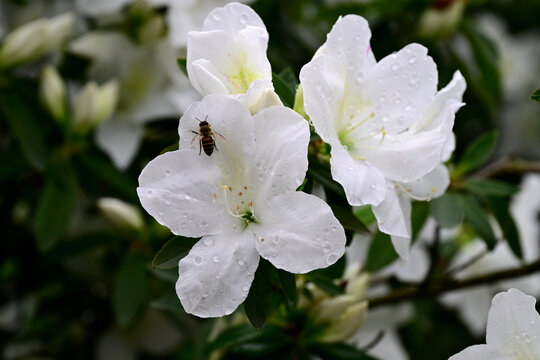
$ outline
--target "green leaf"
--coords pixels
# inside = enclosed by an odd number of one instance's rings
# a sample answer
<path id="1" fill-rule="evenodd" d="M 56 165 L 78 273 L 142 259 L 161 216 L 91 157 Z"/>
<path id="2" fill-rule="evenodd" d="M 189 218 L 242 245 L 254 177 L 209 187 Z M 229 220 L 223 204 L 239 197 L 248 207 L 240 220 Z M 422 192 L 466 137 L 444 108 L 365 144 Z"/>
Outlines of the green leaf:
<path id="1" fill-rule="evenodd" d="M 187 76 L 188 76 L 187 67 L 187 59 L 183 58 L 177 58 L 177 64 L 180 70 Z"/>
<path id="2" fill-rule="evenodd" d="M 364 224 L 360 219 L 353 214 L 351 207 L 346 207 L 332 204 L 330 206 L 335 216 L 346 230 L 349 230 L 364 234 L 371 234 L 370 230 Z"/>
<path id="3" fill-rule="evenodd" d="M 284 292 L 287 298 L 294 303 L 296 303 L 298 297 L 297 292 L 296 284 L 295 275 L 284 270 L 280 269 L 276 269 L 277 273 L 279 279 Z"/>
<path id="4" fill-rule="evenodd" d="M 272 75 L 272 79 L 275 91 L 278 95 L 285 106 L 293 108 L 295 96 L 296 88 L 296 80 L 293 73 L 289 70 L 285 70 L 279 74 L 273 73 Z"/>
<path id="5" fill-rule="evenodd" d="M 166 242 L 160 250 L 156 254 L 153 259 L 152 264 L 152 268 L 163 269 L 170 269 L 174 268 L 178 266 L 178 262 L 188 254 L 191 249 L 199 240 L 199 238 L 191 238 L 180 236 L 175 236 Z"/>
<path id="6" fill-rule="evenodd" d="M 472 226 L 477 233 L 485 242 L 489 250 L 491 250 L 495 247 L 497 240 L 489 222 L 487 215 L 486 210 L 482 208 L 476 199 L 471 196 L 458 194 L 460 203 L 463 209 L 466 221 Z"/>
<path id="7" fill-rule="evenodd" d="M 478 138 L 468 147 L 458 163 L 454 172 L 454 176 L 458 178 L 467 173 L 478 168 L 486 162 L 491 156 L 498 139 L 498 133 L 495 129 L 482 135 Z"/>
<path id="8" fill-rule="evenodd" d="M 367 205 L 363 206 L 361 206 L 352 211 L 354 211 L 354 215 L 364 224 L 369 225 L 373 224 L 376 220 L 375 216 L 372 211 L 371 206 Z"/>
<path id="9" fill-rule="evenodd" d="M 429 203 L 424 201 L 418 201 L 412 203 L 411 219 L 412 235 L 412 244 L 416 240 L 418 235 L 422 229 L 424 224 L 427 219 L 429 215 Z"/>
<path id="10" fill-rule="evenodd" d="M 536 102 L 540 102 L 540 88 L 535 91 L 535 92 L 531 94 L 530 99 L 536 101 Z"/>
<path id="11" fill-rule="evenodd" d="M 7 121 L 13 133 L 17 139 L 27 159 L 32 166 L 39 170 L 43 170 L 45 166 L 47 151 L 42 124 L 39 123 L 41 119 L 31 112 L 31 107 L 27 106 L 21 97 L 12 89 L 8 90 L 0 90 L 0 111 Z"/>
<path id="12" fill-rule="evenodd" d="M 366 270 L 370 272 L 375 272 L 381 269 L 395 261 L 399 257 L 395 250 L 391 241 L 391 237 L 387 234 L 378 231 L 371 241 L 367 257 L 366 264 Z"/>
<path id="13" fill-rule="evenodd" d="M 466 180 L 463 185 L 465 189 L 474 194 L 482 196 L 495 196 L 506 197 L 512 195 L 518 191 L 518 187 L 512 184 L 501 181 L 488 179 L 476 179 L 472 178 Z"/>
<path id="14" fill-rule="evenodd" d="M 330 172 L 330 169 L 316 161 L 310 161 L 307 173 L 312 179 L 317 181 L 325 188 L 333 192 L 343 198 L 345 198 L 345 193 L 341 185 L 334 180 L 333 179 Z"/>
<path id="15" fill-rule="evenodd" d="M 144 307 L 147 281 L 147 277 L 145 269 L 147 264 L 145 260 L 136 254 L 127 254 L 122 263 L 115 276 L 112 299 L 114 312 L 117 324 L 123 328 L 134 323 L 137 318 L 141 313 Z"/>
<path id="16" fill-rule="evenodd" d="M 241 326 L 229 328 L 225 331 L 218 335 L 217 338 L 206 347 L 205 351 L 208 355 L 215 350 L 221 349 L 225 349 L 248 342 L 252 341 L 267 333 L 268 332 L 267 327 L 259 330 L 254 329 L 251 325 L 243 325 Z"/>
<path id="17" fill-rule="evenodd" d="M 272 285 L 271 284 L 271 271 L 272 267 L 268 261 L 260 257 L 259 265 L 255 274 L 255 277 L 249 291 L 249 293 L 244 303 L 244 309 L 248 318 L 254 327 L 258 329 L 263 325 L 268 315 L 270 310 Z"/>
<path id="18" fill-rule="evenodd" d="M 310 352 L 316 355 L 324 360 L 377 360 L 377 359 L 366 354 L 362 351 L 350 345 L 343 343 L 333 343 L 327 344 L 321 343 L 317 343 L 310 346 Z"/>
<path id="19" fill-rule="evenodd" d="M 521 245 L 519 232 L 512 215 L 509 210 L 509 200 L 504 198 L 496 197 L 498 198 L 490 198 L 489 200 L 492 211 L 503 232 L 504 237 L 508 243 L 509 246 L 516 257 L 523 260 L 523 251 Z"/>
<path id="20" fill-rule="evenodd" d="M 448 192 L 440 197 L 431 201 L 429 206 L 431 214 L 439 225 L 444 228 L 450 228 L 460 224 L 463 219 L 464 215 L 461 205 L 459 201 L 459 197 L 456 193 Z"/>
<path id="21" fill-rule="evenodd" d="M 51 165 L 47 175 L 45 185 L 37 206 L 35 221 L 35 233 L 38 247 L 40 251 L 48 251 L 53 247 L 64 234 L 68 227 L 76 206 L 78 193 L 78 189 L 77 180 L 68 162 Z"/>

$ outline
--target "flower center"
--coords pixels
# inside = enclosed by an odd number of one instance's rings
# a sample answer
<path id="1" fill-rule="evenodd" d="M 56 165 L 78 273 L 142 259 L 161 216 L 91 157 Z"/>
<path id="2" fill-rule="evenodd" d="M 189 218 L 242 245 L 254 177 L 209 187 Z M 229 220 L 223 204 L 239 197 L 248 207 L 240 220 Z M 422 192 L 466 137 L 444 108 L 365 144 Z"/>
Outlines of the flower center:
<path id="1" fill-rule="evenodd" d="M 245 185 L 237 188 L 231 187 L 233 186 L 222 185 L 222 191 L 224 203 L 228 213 L 235 218 L 241 219 L 244 226 L 244 228 L 251 223 L 258 223 L 259 221 L 255 214 L 254 205 L 250 199 L 248 187 Z M 236 224 L 232 226 L 236 228 Z"/>

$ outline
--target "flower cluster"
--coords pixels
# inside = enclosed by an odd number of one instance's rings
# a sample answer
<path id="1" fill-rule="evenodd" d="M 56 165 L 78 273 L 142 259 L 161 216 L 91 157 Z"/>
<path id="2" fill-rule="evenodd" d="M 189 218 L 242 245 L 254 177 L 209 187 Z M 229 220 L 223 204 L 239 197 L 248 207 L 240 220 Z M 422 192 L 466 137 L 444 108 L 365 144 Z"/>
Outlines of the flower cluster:
<path id="1" fill-rule="evenodd" d="M 261 255 L 278 268 L 295 273 L 304 273 L 334 264 L 344 254 L 345 236 L 343 228 L 326 203 L 318 198 L 296 190 L 303 182 L 308 167 L 307 150 L 310 137 L 308 122 L 297 113 L 283 106 L 272 85 L 271 67 L 266 55 L 268 34 L 262 21 L 252 9 L 239 3 L 231 3 L 210 12 L 201 31 L 193 31 L 188 34 L 187 70 L 191 84 L 204 98 L 190 106 L 180 120 L 179 131 L 180 141 L 179 150 L 163 154 L 150 162 L 140 175 L 138 193 L 143 207 L 159 222 L 178 235 L 202 238 L 179 264 L 179 278 L 176 285 L 177 294 L 187 312 L 204 317 L 228 315 L 246 299 Z M 321 139 L 331 146 L 331 169 L 333 178 L 343 186 L 350 205 L 371 205 L 381 231 L 392 235 L 396 251 L 407 259 L 410 236 L 410 199 L 428 200 L 443 193 L 449 184 L 448 173 L 442 162 L 448 159 L 454 147 L 452 128 L 455 113 L 460 106 L 465 83 L 458 71 L 447 87 L 438 92 L 436 66 L 424 47 L 414 43 L 376 63 L 369 44 L 370 33 L 366 20 L 352 15 L 339 19 L 312 61 L 304 66 L 300 74 L 301 85 L 299 90 L 305 111 Z"/>

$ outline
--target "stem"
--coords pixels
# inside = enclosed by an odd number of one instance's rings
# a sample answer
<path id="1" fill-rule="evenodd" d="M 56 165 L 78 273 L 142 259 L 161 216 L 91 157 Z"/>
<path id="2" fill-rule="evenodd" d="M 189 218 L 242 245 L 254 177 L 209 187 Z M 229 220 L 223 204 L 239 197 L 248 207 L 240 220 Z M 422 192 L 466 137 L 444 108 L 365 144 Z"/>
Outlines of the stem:
<path id="1" fill-rule="evenodd" d="M 447 279 L 437 282 L 429 283 L 421 286 L 417 284 L 410 285 L 406 287 L 398 289 L 387 295 L 368 299 L 370 308 L 374 308 L 379 306 L 398 303 L 403 301 L 436 296 L 446 292 L 499 281 L 531 274 L 540 270 L 540 258 L 534 262 L 519 268 L 495 272 L 490 274 L 475 277 L 464 280 L 455 280 Z"/>
<path id="2" fill-rule="evenodd" d="M 492 178 L 500 174 L 505 173 L 522 173 L 533 172 L 540 173 L 540 162 L 536 161 L 529 161 L 515 158 L 512 156 L 505 156 L 479 170 L 471 176 L 477 178 Z"/>

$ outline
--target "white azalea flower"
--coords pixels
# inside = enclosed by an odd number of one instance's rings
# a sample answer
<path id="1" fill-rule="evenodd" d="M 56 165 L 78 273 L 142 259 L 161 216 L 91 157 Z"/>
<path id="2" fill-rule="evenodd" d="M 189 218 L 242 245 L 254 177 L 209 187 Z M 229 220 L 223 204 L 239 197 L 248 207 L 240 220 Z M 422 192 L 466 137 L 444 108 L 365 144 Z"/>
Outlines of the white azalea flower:
<path id="1" fill-rule="evenodd" d="M 135 155 L 142 137 L 142 128 L 145 122 L 166 117 L 177 116 L 184 111 L 197 96 L 190 86 L 186 77 L 181 73 L 176 64 L 174 51 L 165 39 L 148 45 L 138 46 L 121 33 L 111 32 L 92 32 L 81 37 L 71 44 L 70 49 L 75 53 L 89 57 L 93 61 L 89 74 L 91 78 L 103 82 L 113 79 L 119 79 L 120 96 L 117 110 L 113 117 L 98 128 L 96 136 L 98 145 L 110 156 L 117 167 L 123 169 L 129 165 Z"/>
<path id="2" fill-rule="evenodd" d="M 307 149 L 310 134 L 307 122 L 293 111 L 284 107 L 269 107 L 252 116 L 241 102 L 224 95 L 209 95 L 189 108 L 181 119 L 179 128 L 180 140 L 179 150 L 160 155 L 146 166 L 139 178 L 138 194 L 144 208 L 160 223 L 168 227 L 177 235 L 202 238 L 179 263 L 179 277 L 176 287 L 178 295 L 186 311 L 202 317 L 216 317 L 230 314 L 246 298 L 261 255 L 277 267 L 293 273 L 302 273 L 331 265 L 344 254 L 345 232 L 326 203 L 315 196 L 294 190 L 302 183 L 308 166 Z M 212 128 L 216 147 L 211 157 L 202 153 L 199 144 L 193 144 L 194 134 L 199 128 L 199 120 L 206 119 Z"/>
<path id="3" fill-rule="evenodd" d="M 535 308 L 536 299 L 515 289 L 511 289 L 506 292 L 499 293 L 493 298 L 491 307 L 489 311 L 487 326 L 486 344 L 471 346 L 453 356 L 448 360 L 487 360 L 500 359 L 511 360 L 530 359 L 540 359 L 540 316 Z"/>
<path id="4" fill-rule="evenodd" d="M 250 7 L 237 3 L 230 3 L 223 7 L 214 9 L 206 18 L 201 31 L 191 31 L 188 36 L 187 59 L 187 69 L 190 81 L 194 88 L 203 96 L 210 94 L 221 94 L 232 95 L 247 105 L 251 112 L 255 113 L 262 108 L 273 105 L 282 105 L 277 94 L 273 91 L 271 67 L 266 55 L 268 40 L 268 34 L 264 24 L 260 18 Z"/>
<path id="5" fill-rule="evenodd" d="M 303 87 L 305 110 L 321 138 L 332 146 L 330 163 L 333 178 L 343 186 L 350 205 L 372 205 L 380 230 L 407 241 L 393 241 L 399 254 L 406 259 L 410 230 L 408 226 L 410 205 L 403 194 L 415 195 L 413 189 L 417 180 L 428 190 L 427 195 L 432 196 L 446 186 L 447 177 L 441 175 L 444 170 L 436 169 L 453 145 L 452 129 L 455 113 L 462 105 L 461 98 L 465 88 L 465 80 L 457 71 L 448 86 L 437 92 L 437 69 L 426 48 L 417 44 L 410 44 L 400 51 L 386 57 L 377 63 L 369 45 L 370 31 L 366 20 L 357 15 L 348 15 L 338 20 L 329 34 L 326 42 L 318 51 L 314 59 L 302 68 L 300 78 Z M 427 179 L 418 180 L 433 172 Z"/>

